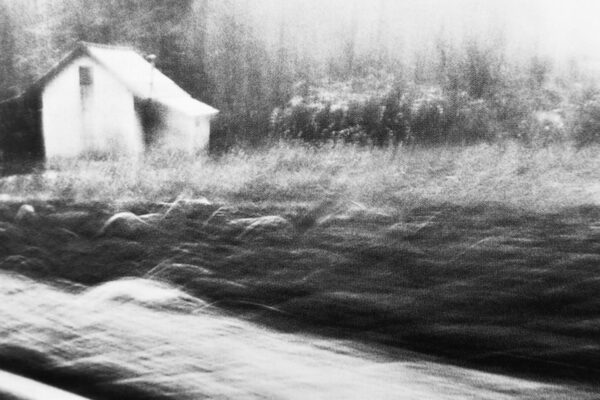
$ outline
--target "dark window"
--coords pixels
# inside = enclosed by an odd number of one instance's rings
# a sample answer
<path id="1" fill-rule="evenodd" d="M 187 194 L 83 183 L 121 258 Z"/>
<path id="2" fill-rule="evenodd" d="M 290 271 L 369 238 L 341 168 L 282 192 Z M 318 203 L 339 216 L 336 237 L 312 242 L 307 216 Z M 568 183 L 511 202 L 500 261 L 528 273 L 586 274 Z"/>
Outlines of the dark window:
<path id="1" fill-rule="evenodd" d="M 80 85 L 83 86 L 87 86 L 92 85 L 93 81 L 92 71 L 91 67 L 84 66 L 80 66 L 79 69 L 79 75 Z"/>

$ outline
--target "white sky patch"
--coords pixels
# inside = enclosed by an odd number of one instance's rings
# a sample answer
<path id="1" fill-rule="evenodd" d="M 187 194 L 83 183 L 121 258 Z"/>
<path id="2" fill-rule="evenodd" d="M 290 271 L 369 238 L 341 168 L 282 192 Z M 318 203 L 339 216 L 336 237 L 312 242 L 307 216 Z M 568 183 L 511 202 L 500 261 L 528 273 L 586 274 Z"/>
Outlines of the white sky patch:
<path id="1" fill-rule="evenodd" d="M 332 48 L 338 48 L 354 34 L 357 51 L 362 52 L 378 48 L 387 48 L 391 54 L 410 55 L 421 49 L 431 46 L 441 37 L 459 45 L 466 38 L 471 37 L 501 41 L 510 55 L 520 56 L 537 54 L 560 62 L 576 59 L 585 63 L 600 63 L 600 1 L 596 0 L 285 0 L 259 0 L 254 2 L 255 18 L 261 21 L 258 28 L 272 44 L 276 44 L 283 25 L 286 37 L 293 37 L 298 46 L 295 50 L 316 57 L 331 54 Z"/>

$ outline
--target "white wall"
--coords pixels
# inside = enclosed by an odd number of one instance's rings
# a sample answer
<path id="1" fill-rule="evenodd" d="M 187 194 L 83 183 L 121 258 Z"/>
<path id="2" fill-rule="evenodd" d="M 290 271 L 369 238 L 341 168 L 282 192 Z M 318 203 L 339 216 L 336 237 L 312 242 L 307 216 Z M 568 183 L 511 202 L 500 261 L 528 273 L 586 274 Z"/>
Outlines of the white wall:
<path id="1" fill-rule="evenodd" d="M 209 140 L 210 128 L 210 116 L 198 116 L 200 117 L 191 116 L 173 109 L 167 108 L 162 112 L 163 123 L 162 130 L 158 141 L 158 145 L 171 149 L 184 151 L 190 153 L 207 148 Z"/>
<path id="2" fill-rule="evenodd" d="M 73 61 L 47 84 L 42 95 L 42 123 L 46 157 L 64 156 L 69 157 L 82 155 L 88 152 L 137 154 L 143 151 L 143 143 L 142 128 L 135 114 L 133 96 L 125 87 L 101 66 L 88 57 L 84 56 Z M 82 99 L 79 82 L 79 66 L 88 66 L 92 68 L 93 84 L 86 104 L 82 103 Z"/>

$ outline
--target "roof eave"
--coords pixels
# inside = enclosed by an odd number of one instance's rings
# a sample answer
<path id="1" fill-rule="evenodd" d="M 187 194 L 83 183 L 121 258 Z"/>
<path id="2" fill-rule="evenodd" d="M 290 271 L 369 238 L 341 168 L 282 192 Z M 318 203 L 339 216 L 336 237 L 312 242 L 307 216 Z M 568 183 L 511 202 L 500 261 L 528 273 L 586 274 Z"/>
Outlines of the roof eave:
<path id="1" fill-rule="evenodd" d="M 87 51 L 87 47 L 85 46 L 84 42 L 79 42 L 78 46 L 72 51 L 68 54 L 56 64 L 45 74 L 41 77 L 36 80 L 26 91 L 27 92 L 34 90 L 40 90 L 50 81 L 57 75 L 72 61 L 77 58 L 81 56 L 86 55 L 91 57 L 91 54 Z"/>

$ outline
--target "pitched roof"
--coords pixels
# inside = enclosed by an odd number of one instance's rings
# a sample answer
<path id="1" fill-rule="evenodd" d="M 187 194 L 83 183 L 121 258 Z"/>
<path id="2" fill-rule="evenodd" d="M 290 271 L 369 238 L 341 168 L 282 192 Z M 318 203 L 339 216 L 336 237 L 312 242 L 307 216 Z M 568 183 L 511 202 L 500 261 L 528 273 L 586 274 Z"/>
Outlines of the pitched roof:
<path id="1" fill-rule="evenodd" d="M 80 42 L 79 46 L 68 55 L 37 82 L 36 87 L 42 87 L 47 83 L 74 59 L 82 55 L 87 55 L 107 70 L 137 97 L 143 99 L 151 99 L 168 107 L 172 108 L 189 115 L 215 115 L 218 110 L 193 98 L 169 78 L 153 66 L 134 50 L 128 47 L 103 45 L 85 42 Z"/>

